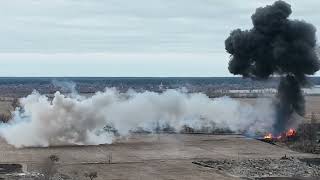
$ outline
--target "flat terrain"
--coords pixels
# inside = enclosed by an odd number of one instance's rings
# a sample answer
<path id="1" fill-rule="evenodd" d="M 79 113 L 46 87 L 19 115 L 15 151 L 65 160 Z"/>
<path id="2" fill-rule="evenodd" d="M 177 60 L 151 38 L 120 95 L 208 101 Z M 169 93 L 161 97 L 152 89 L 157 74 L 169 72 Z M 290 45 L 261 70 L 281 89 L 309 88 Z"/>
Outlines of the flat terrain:
<path id="1" fill-rule="evenodd" d="M 237 135 L 207 135 L 167 134 L 155 135 L 137 134 L 125 139 L 120 139 L 115 143 L 110 145 L 90 146 L 69 146 L 45 148 L 30 148 L 16 149 L 1 139 L 0 146 L 0 163 L 22 163 L 26 171 L 38 171 L 41 167 L 44 159 L 53 154 L 58 156 L 60 160 L 57 165 L 59 172 L 73 178 L 78 180 L 85 179 L 84 172 L 98 171 L 98 180 L 107 179 L 206 179 L 229 180 L 238 179 L 206 167 L 199 166 L 191 163 L 198 160 L 225 159 L 261 158 L 266 157 L 279 158 L 285 155 L 297 157 L 316 157 L 313 155 L 300 153 L 256 140 Z"/>
<path id="2" fill-rule="evenodd" d="M 276 146 L 252 139 L 236 135 L 190 135 L 182 134 L 140 135 L 136 134 L 126 139 L 119 139 L 115 143 L 110 145 L 90 146 L 69 146 L 45 148 L 27 148 L 17 149 L 0 139 L 0 163 L 19 163 L 23 165 L 25 171 L 35 172 L 41 169 L 46 158 L 51 155 L 57 155 L 60 159 L 56 166 L 57 166 L 59 173 L 67 175 L 75 180 L 89 179 L 84 177 L 84 173 L 98 171 L 98 178 L 95 180 L 116 179 L 207 179 L 228 180 L 239 179 L 239 178 L 224 174 L 211 168 L 199 166 L 191 162 L 201 160 L 230 159 L 263 158 L 266 157 L 279 158 L 285 155 L 299 157 L 316 157 L 320 158 L 320 155 L 305 154 L 292 151 L 286 148 Z M 309 117 L 312 112 L 320 115 L 320 96 L 306 96 L 306 116 Z M 0 113 L 7 113 L 11 108 L 11 101 L 0 101 Z M 255 102 L 256 98 L 235 98 L 243 102 L 251 104 Z"/>

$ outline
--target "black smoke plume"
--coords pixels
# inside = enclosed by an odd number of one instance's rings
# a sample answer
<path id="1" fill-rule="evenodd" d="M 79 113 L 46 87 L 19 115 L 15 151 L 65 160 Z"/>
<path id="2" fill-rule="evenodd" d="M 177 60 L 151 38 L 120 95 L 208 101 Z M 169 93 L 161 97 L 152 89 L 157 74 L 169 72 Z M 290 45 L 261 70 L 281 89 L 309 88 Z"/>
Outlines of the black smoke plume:
<path id="1" fill-rule="evenodd" d="M 276 75 L 280 76 L 280 82 L 277 97 L 279 101 L 276 107 L 277 116 L 273 131 L 278 132 L 284 131 L 294 113 L 303 116 L 305 103 L 301 88 L 307 84 L 307 80 L 306 75 L 311 75 L 319 70 L 319 60 L 316 53 L 316 28 L 311 24 L 304 21 L 287 19 L 292 12 L 291 6 L 285 2 L 280 0 L 269 6 L 256 9 L 256 12 L 251 16 L 253 28 L 249 30 L 245 30 L 237 29 L 232 31 L 229 37 L 225 40 L 225 45 L 227 52 L 231 54 L 231 58 L 229 64 L 229 71 L 234 74 L 259 80 L 267 79 L 272 75 Z"/>

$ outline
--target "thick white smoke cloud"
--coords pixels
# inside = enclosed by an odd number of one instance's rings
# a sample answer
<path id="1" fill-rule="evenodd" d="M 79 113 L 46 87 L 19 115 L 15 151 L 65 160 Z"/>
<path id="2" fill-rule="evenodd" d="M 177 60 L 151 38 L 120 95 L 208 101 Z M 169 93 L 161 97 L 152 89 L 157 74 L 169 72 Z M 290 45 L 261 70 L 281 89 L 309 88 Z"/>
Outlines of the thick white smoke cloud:
<path id="1" fill-rule="evenodd" d="M 14 116 L 10 123 L 1 125 L 0 130 L 0 134 L 8 143 L 18 147 L 64 145 L 68 144 L 89 145 L 94 145 L 104 143 L 112 143 L 114 139 L 113 132 L 102 130 L 106 125 L 113 126 L 117 131 L 120 136 L 126 136 L 130 134 L 131 130 L 135 130 L 140 128 L 151 131 L 159 126 L 170 125 L 178 132 L 186 125 L 195 129 L 200 129 L 204 127 L 211 128 L 228 128 L 234 131 L 241 131 L 245 130 L 251 133 L 257 130 L 267 130 L 271 128 L 274 118 L 274 114 L 271 101 L 265 99 L 261 102 L 257 101 L 254 106 L 240 102 L 230 98 L 226 97 L 211 99 L 205 95 L 200 93 L 186 93 L 180 90 L 168 90 L 162 93 L 148 92 L 138 93 L 133 91 L 129 91 L 125 93 L 120 93 L 115 89 L 107 89 L 103 92 L 98 92 L 90 97 L 64 95 L 58 92 L 55 93 L 53 99 L 35 92 L 20 100 L 22 109 L 18 109 L 14 112 Z"/>

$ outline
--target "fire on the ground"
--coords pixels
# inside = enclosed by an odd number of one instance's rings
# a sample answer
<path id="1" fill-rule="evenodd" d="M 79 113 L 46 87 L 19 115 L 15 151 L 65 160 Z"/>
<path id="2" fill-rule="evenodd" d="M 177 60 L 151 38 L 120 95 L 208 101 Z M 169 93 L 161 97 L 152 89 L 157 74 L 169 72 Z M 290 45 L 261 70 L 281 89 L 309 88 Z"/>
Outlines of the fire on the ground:
<path id="1" fill-rule="evenodd" d="M 293 128 L 291 128 L 286 131 L 278 135 L 273 135 L 272 133 L 268 133 L 264 136 L 264 140 L 267 141 L 276 141 L 289 140 L 295 138 L 297 135 L 297 133 L 295 129 Z"/>

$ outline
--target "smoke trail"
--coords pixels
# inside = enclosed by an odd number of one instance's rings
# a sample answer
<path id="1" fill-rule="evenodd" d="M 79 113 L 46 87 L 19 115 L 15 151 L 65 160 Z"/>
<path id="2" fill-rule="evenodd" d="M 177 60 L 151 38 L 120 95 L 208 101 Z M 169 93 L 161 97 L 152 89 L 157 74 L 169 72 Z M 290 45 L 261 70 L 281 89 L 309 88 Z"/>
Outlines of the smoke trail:
<path id="1" fill-rule="evenodd" d="M 234 30 L 226 40 L 225 45 L 227 52 L 231 54 L 231 59 L 229 63 L 229 71 L 233 74 L 260 80 L 265 79 L 274 74 L 282 76 L 280 84 L 278 88 L 278 96 L 279 102 L 276 107 L 277 113 L 274 128 L 274 132 L 280 132 L 284 130 L 288 124 L 293 114 L 304 115 L 304 99 L 302 93 L 301 88 L 307 84 L 306 75 L 311 75 L 319 70 L 319 60 L 316 53 L 316 28 L 311 24 L 304 21 L 287 19 L 291 13 L 291 6 L 287 3 L 283 1 L 277 1 L 273 4 L 262 8 L 258 8 L 252 16 L 253 29 L 243 31 L 239 29 Z"/>
<path id="2" fill-rule="evenodd" d="M 213 130 L 217 128 L 228 128 L 234 131 L 245 131 L 249 133 L 253 133 L 257 130 L 269 130 L 273 120 L 273 105 L 268 99 L 258 102 L 253 106 L 236 101 L 226 97 L 211 99 L 205 95 L 200 93 L 189 94 L 178 90 L 168 90 L 162 93 L 147 92 L 139 93 L 132 91 L 121 93 L 114 89 L 107 89 L 103 92 L 98 92 L 90 97 L 75 98 L 74 96 L 66 96 L 56 91 L 52 100 L 36 91 L 26 97 L 21 99 L 21 109 L 16 110 L 13 118 L 10 123 L 1 125 L 0 130 L 0 134 L 8 143 L 17 147 L 36 146 L 47 146 L 73 144 L 86 145 L 92 145 L 104 143 L 111 143 L 114 139 L 114 134 L 110 131 L 106 130 L 106 127 L 111 127 L 121 136 L 128 136 L 132 130 L 136 130 L 140 128 L 150 131 L 154 131 L 158 126 L 163 127 L 170 126 L 178 133 L 185 125 L 197 129 L 208 128 Z"/>
<path id="3" fill-rule="evenodd" d="M 71 81 L 60 81 L 55 79 L 53 80 L 52 81 L 52 85 L 61 89 L 61 93 L 62 92 L 70 93 L 76 95 L 78 94 L 76 88 L 76 83 Z"/>

